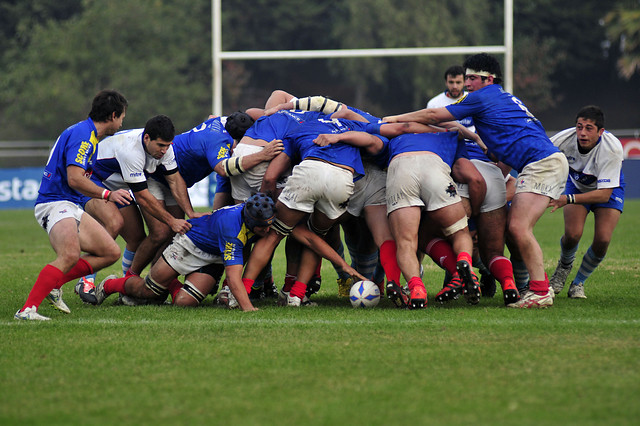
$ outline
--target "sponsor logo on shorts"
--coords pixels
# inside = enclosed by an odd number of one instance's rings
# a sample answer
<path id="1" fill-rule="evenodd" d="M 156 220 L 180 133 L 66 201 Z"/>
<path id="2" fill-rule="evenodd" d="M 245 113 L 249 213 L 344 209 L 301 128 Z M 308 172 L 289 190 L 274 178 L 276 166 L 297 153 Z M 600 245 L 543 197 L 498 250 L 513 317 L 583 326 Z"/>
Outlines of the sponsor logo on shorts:
<path id="1" fill-rule="evenodd" d="M 544 195 L 551 193 L 554 187 L 553 185 L 549 185 L 541 183 L 536 183 L 533 185 L 533 189 Z"/>
<path id="2" fill-rule="evenodd" d="M 391 194 L 387 194 L 387 204 L 391 206 L 396 206 L 403 197 L 403 194 L 395 194 L 389 195 Z"/>
<path id="3" fill-rule="evenodd" d="M 451 197 L 455 197 L 457 194 L 456 186 L 454 184 L 450 183 L 447 188 L 446 190 L 447 194 Z"/>
<path id="4" fill-rule="evenodd" d="M 132 177 L 138 177 L 143 175 L 143 173 L 141 172 L 133 172 L 135 173 L 130 173 L 129 176 Z"/>

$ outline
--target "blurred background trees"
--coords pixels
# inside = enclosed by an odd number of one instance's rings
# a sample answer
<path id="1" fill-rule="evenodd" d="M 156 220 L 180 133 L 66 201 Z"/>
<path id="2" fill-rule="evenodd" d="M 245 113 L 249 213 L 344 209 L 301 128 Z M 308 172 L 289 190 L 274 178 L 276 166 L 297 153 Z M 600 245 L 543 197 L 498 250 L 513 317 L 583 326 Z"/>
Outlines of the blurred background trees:
<path id="1" fill-rule="evenodd" d="M 92 96 L 101 88 L 118 88 L 130 101 L 125 127 L 142 127 L 149 116 L 161 113 L 171 116 L 178 131 L 186 131 L 206 118 L 211 108 L 211 0 L 59 0 L 0 0 L 0 124 L 3 130 L 2 139 L 53 139 L 67 126 L 86 117 Z M 550 130 L 570 126 L 579 107 L 590 102 L 602 106 L 607 113 L 607 128 L 640 128 L 636 97 L 640 90 L 640 0 L 564 0 L 514 0 L 514 91 Z M 469 0 L 345 0 L 304 1 L 296 0 L 222 0 L 223 50 L 274 50 L 444 46 L 501 44 L 503 39 L 502 0 L 475 1 Z M 223 66 L 224 114 L 262 104 L 273 89 L 280 88 L 299 95 L 324 94 L 380 115 L 403 112 L 423 107 L 428 99 L 443 90 L 443 70 L 453 63 L 462 63 L 463 56 L 409 58 L 362 58 L 319 60 L 224 61 Z"/>

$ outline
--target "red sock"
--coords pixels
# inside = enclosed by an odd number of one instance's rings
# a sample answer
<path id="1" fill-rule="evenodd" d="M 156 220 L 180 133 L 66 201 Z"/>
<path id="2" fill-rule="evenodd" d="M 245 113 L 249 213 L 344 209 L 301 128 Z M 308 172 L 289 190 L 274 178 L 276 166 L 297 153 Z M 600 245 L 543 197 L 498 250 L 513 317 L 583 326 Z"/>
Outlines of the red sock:
<path id="1" fill-rule="evenodd" d="M 60 282 L 64 276 L 63 272 L 54 266 L 47 264 L 40 272 L 36 281 L 28 296 L 26 301 L 21 311 L 34 305 L 37 309 L 44 299 Z"/>
<path id="2" fill-rule="evenodd" d="M 183 285 L 176 277 L 169 285 L 167 289 L 171 295 L 172 299 L 172 301 L 175 301 L 176 296 L 178 292 L 182 289 Z"/>
<path id="3" fill-rule="evenodd" d="M 509 282 L 509 281 L 514 282 L 513 274 L 513 270 L 511 262 L 509 259 L 503 256 L 495 256 L 489 263 L 489 270 L 493 277 L 495 277 L 501 284 L 503 289 L 505 289 L 505 284 Z M 511 286 L 508 288 L 512 288 Z"/>
<path id="4" fill-rule="evenodd" d="M 457 257 L 457 261 L 466 261 L 470 264 L 468 265 L 472 265 L 472 257 L 469 253 L 465 252 L 460 252 Z"/>
<path id="5" fill-rule="evenodd" d="M 400 281 L 401 272 L 397 262 L 396 252 L 397 248 L 396 244 L 394 240 L 387 240 L 382 243 L 380 247 L 379 252 L 380 262 L 385 272 L 388 281 L 393 281 L 398 284 Z"/>
<path id="6" fill-rule="evenodd" d="M 296 296 L 300 298 L 302 300 L 306 294 L 306 290 L 307 286 L 306 284 L 299 281 L 295 281 L 290 291 L 290 296 Z"/>
<path id="7" fill-rule="evenodd" d="M 79 258 L 78 262 L 74 265 L 70 271 L 63 276 L 62 281 L 63 284 L 72 280 L 92 274 L 94 271 L 91 265 L 83 258 Z"/>
<path id="8" fill-rule="evenodd" d="M 290 292 L 292 287 L 294 284 L 296 280 L 296 276 L 288 274 L 287 275 L 286 273 L 284 282 L 283 291 L 288 292 Z"/>
<path id="9" fill-rule="evenodd" d="M 242 281 L 248 295 L 251 291 L 252 285 L 254 284 L 255 280 L 250 279 L 246 278 L 242 278 Z"/>
<path id="10" fill-rule="evenodd" d="M 139 276 L 139 273 L 136 273 L 131 270 L 131 268 L 129 268 L 126 273 L 125 276 L 125 277 L 134 276 Z"/>
<path id="11" fill-rule="evenodd" d="M 549 289 L 549 281 L 546 272 L 545 273 L 545 279 L 540 281 L 536 281 L 532 280 L 529 281 L 529 289 L 538 295 L 544 295 L 548 293 Z"/>
<path id="12" fill-rule="evenodd" d="M 126 294 L 125 287 L 125 282 L 132 276 L 124 276 L 126 277 L 111 279 L 105 281 L 104 286 L 105 294 L 108 295 L 116 293 Z"/>
<path id="13" fill-rule="evenodd" d="M 456 273 L 456 257 L 450 244 L 444 240 L 439 238 L 435 238 L 426 245 L 425 253 L 433 259 L 435 263 L 443 268 L 452 275 Z"/>
<path id="14" fill-rule="evenodd" d="M 316 277 L 320 277 L 321 275 L 321 273 L 322 261 L 319 261 L 316 269 L 313 276 Z"/>

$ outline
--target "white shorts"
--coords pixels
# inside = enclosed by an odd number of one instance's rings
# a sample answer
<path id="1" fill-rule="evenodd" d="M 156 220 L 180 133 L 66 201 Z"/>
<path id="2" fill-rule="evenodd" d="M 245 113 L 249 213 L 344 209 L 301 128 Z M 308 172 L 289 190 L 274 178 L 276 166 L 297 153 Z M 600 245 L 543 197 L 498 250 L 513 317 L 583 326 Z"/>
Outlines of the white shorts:
<path id="1" fill-rule="evenodd" d="M 149 192 L 157 199 L 164 202 L 166 206 L 174 206 L 178 205 L 178 204 L 172 193 L 170 188 L 152 178 L 147 180 L 147 184 Z"/>
<path id="2" fill-rule="evenodd" d="M 230 177 L 232 192 L 232 196 L 235 200 L 246 201 L 251 195 L 260 191 L 264 175 L 270 162 L 263 162 L 239 175 Z M 237 145 L 234 149 L 232 157 L 244 156 L 254 154 L 262 151 L 265 147 L 243 143 Z"/>
<path id="3" fill-rule="evenodd" d="M 207 265 L 216 263 L 221 264 L 223 263 L 221 256 L 214 255 L 203 251 L 196 246 L 186 235 L 177 234 L 170 245 L 165 249 L 162 255 L 167 264 L 181 275 L 187 275 Z"/>
<path id="4" fill-rule="evenodd" d="M 564 191 L 569 170 L 568 161 L 563 153 L 559 152 L 551 155 L 541 160 L 526 165 L 516 179 L 516 194 L 525 192 L 529 192 L 547 196 L 553 199 L 557 199 L 562 195 Z"/>
<path id="5" fill-rule="evenodd" d="M 354 192 L 349 201 L 347 209 L 348 213 L 356 217 L 361 216 L 364 207 L 374 205 L 386 205 L 386 179 L 387 173 L 376 166 L 365 162 L 364 164 L 365 176 L 358 180 L 354 184 Z"/>
<path id="6" fill-rule="evenodd" d="M 506 205 L 506 187 L 504 177 L 500 168 L 493 163 L 475 159 L 469 161 L 471 161 L 483 177 L 486 183 L 486 194 L 480 209 L 480 213 L 489 212 L 498 209 Z M 469 199 L 468 184 L 457 183 L 459 196 Z"/>
<path id="7" fill-rule="evenodd" d="M 450 174 L 452 170 L 438 155 L 430 153 L 398 156 L 391 160 L 387 173 L 386 197 L 388 214 L 400 208 L 417 206 L 422 207 L 427 211 L 434 211 L 461 201 L 457 191 L 457 187 Z"/>
<path id="8" fill-rule="evenodd" d="M 76 204 L 69 201 L 56 201 L 52 202 L 35 204 L 34 214 L 37 221 L 47 232 L 49 234 L 54 225 L 63 219 L 70 218 L 74 218 L 79 224 L 84 210 Z"/>
<path id="9" fill-rule="evenodd" d="M 326 215 L 329 219 L 334 220 L 341 216 L 347 209 L 348 202 L 354 191 L 353 175 L 350 171 L 322 161 L 312 160 L 304 160 L 293 168 L 292 174 L 288 179 L 284 188 L 278 199 L 282 203 L 290 209 L 310 213 L 316 209 Z"/>

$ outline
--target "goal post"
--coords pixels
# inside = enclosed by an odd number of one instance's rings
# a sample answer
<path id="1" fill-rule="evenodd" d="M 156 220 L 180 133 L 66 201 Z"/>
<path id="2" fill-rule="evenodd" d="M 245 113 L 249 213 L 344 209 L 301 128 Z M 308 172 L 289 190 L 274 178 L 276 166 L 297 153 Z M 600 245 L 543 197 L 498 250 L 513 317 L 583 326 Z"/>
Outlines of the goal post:
<path id="1" fill-rule="evenodd" d="M 513 0 L 504 0 L 504 45 L 476 46 L 428 47 L 406 48 L 345 49 L 323 50 L 255 51 L 222 51 L 222 45 L 221 0 L 212 0 L 212 108 L 212 112 L 216 115 L 222 115 L 222 60 L 264 60 L 297 59 L 346 58 L 363 57 L 389 57 L 412 56 L 433 56 L 486 53 L 504 54 L 505 67 L 504 78 L 506 91 L 513 93 Z"/>

